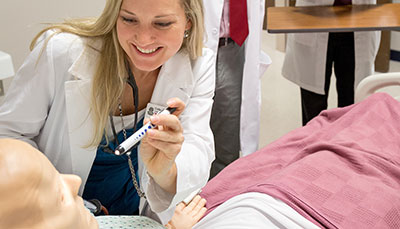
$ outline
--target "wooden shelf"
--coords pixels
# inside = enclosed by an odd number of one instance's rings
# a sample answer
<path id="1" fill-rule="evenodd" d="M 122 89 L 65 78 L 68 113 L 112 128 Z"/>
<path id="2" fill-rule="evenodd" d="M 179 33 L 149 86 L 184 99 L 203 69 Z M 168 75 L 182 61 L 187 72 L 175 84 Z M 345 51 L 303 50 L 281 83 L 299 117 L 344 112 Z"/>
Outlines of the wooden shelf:
<path id="1" fill-rule="evenodd" d="M 318 6 L 296 7 L 269 7 L 267 10 L 267 32 L 272 33 L 327 32 L 369 31 L 380 30 L 400 30 L 400 4 L 392 3 L 387 4 L 373 5 L 357 5 L 335 6 Z"/>

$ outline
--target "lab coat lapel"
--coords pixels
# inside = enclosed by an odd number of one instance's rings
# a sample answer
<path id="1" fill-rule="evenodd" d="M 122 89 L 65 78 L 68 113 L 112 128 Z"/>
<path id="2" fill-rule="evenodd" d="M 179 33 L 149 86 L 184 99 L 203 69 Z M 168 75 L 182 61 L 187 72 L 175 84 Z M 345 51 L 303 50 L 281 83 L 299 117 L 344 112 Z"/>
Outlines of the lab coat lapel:
<path id="1" fill-rule="evenodd" d="M 95 68 L 97 64 L 97 60 L 99 55 L 98 51 L 92 47 L 86 47 L 82 52 L 78 59 L 74 62 L 68 72 L 76 78 L 73 80 L 65 82 L 65 90 L 66 106 L 71 156 L 72 163 L 72 167 L 74 174 L 79 175 L 82 179 L 82 184 L 80 188 L 80 195 L 82 192 L 95 157 L 96 148 L 92 147 L 90 148 L 86 147 L 91 140 L 94 126 L 94 124 L 90 114 L 90 104 L 92 85 L 92 78 L 95 72 Z"/>
<path id="2" fill-rule="evenodd" d="M 193 88 L 193 74 L 191 65 L 189 57 L 185 52 L 179 52 L 165 63 L 162 67 L 155 86 L 151 100 L 151 103 L 162 105 L 166 105 L 167 100 L 170 98 L 177 97 L 181 99 L 185 104 L 187 103 Z"/>

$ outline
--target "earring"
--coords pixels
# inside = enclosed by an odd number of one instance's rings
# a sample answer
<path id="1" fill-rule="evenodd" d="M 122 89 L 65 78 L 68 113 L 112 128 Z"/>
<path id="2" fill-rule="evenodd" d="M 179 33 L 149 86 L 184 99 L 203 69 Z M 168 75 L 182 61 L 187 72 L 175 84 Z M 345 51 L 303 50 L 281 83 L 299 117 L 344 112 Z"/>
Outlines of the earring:
<path id="1" fill-rule="evenodd" d="M 187 30 L 185 30 L 184 34 L 184 38 L 187 38 L 189 35 L 189 31 Z"/>

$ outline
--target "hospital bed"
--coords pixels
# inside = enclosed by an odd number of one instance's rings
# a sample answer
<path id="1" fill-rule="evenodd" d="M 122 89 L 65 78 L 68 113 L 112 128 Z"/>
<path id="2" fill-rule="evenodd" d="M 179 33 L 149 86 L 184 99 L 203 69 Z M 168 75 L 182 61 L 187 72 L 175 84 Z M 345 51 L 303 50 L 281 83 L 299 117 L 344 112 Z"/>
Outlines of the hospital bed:
<path id="1" fill-rule="evenodd" d="M 303 217 L 322 228 L 400 228 L 400 141 L 400 104 L 392 98 L 400 99 L 400 72 L 370 75 L 359 83 L 355 94 L 356 104 L 341 108 L 335 108 L 323 111 L 305 126 L 294 130 L 256 152 L 239 159 L 227 167 L 206 185 L 201 195 L 207 200 L 207 209 L 216 209 L 205 216 L 204 221 L 221 206 L 238 196 L 249 193 L 263 193 L 283 201 Z M 265 206 L 257 206 L 258 216 L 243 223 L 263 222 L 264 218 L 272 217 Z M 225 217 L 226 224 L 236 221 L 239 226 L 240 216 L 229 220 Z M 284 221 L 275 220 L 279 225 Z M 294 215 L 286 214 L 286 218 Z M 250 206 L 238 202 L 244 206 Z"/>

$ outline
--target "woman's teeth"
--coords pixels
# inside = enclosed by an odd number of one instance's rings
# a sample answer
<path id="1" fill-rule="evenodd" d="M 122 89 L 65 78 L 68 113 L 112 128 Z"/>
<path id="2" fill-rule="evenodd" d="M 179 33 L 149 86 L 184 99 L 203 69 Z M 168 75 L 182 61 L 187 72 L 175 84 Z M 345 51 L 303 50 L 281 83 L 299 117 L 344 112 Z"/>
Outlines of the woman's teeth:
<path id="1" fill-rule="evenodd" d="M 144 49 L 139 48 L 141 47 L 136 46 L 139 51 L 143 53 L 148 54 L 155 52 L 157 49 L 158 48 L 152 49 L 148 49 L 150 50 Z"/>

